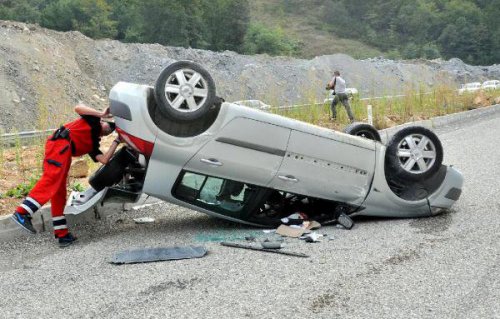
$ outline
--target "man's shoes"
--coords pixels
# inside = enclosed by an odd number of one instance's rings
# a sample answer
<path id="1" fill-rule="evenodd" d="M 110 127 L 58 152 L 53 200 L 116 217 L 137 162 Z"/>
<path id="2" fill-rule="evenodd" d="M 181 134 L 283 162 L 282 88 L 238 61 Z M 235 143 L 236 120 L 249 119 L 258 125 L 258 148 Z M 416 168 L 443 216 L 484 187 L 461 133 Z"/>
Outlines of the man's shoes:
<path id="1" fill-rule="evenodd" d="M 69 246 L 74 243 L 77 239 L 77 237 L 72 235 L 73 234 L 69 233 L 63 237 L 58 238 L 59 246 L 59 247 L 63 248 Z"/>
<path id="2" fill-rule="evenodd" d="M 13 212 L 15 213 L 11 216 L 12 220 L 25 230 L 33 234 L 37 233 L 36 232 L 36 231 L 32 224 L 32 217 L 28 214 L 21 214 L 18 212 Z"/>

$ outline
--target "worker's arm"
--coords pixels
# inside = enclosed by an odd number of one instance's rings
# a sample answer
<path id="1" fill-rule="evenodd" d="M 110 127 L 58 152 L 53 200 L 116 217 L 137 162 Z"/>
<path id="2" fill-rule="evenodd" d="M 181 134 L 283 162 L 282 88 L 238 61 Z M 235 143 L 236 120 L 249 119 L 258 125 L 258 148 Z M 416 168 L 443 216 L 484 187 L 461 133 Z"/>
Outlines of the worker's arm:
<path id="1" fill-rule="evenodd" d="M 335 83 L 336 85 L 335 81 L 336 83 L 335 78 L 337 77 L 334 77 L 328 84 L 328 88 L 334 90 L 335 90 Z"/>
<path id="2" fill-rule="evenodd" d="M 82 116 L 84 115 L 88 115 L 97 117 L 102 118 L 107 118 L 111 116 L 110 113 L 109 107 L 107 108 L 103 111 L 99 111 L 83 104 L 79 104 L 75 106 L 74 111 L 78 114 Z"/>
<path id="3" fill-rule="evenodd" d="M 112 144 L 106 153 L 97 155 L 95 158 L 96 160 L 102 164 L 107 164 L 113 155 L 121 141 L 117 138 L 112 143 Z"/>

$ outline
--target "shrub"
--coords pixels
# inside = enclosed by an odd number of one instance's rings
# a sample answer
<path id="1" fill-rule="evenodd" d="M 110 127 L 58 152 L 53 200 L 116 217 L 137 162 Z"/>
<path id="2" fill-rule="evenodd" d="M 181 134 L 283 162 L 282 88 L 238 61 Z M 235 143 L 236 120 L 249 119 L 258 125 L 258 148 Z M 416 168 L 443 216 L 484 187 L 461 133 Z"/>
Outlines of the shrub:
<path id="1" fill-rule="evenodd" d="M 244 54 L 259 54 L 266 53 L 270 55 L 296 55 L 299 51 L 299 42 L 286 36 L 280 28 L 269 28 L 261 24 L 251 24 L 244 39 Z"/>
<path id="2" fill-rule="evenodd" d="M 36 177 L 31 177 L 28 182 L 24 182 L 19 184 L 13 188 L 9 189 L 5 194 L 5 196 L 13 198 L 22 198 L 28 195 L 28 194 L 33 188 L 38 180 Z"/>

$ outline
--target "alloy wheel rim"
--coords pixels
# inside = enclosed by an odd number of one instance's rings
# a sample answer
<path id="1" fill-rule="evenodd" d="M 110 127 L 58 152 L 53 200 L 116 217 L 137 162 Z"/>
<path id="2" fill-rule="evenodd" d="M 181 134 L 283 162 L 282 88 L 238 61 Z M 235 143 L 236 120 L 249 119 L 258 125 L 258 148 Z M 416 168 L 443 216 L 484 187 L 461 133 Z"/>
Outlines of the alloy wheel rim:
<path id="1" fill-rule="evenodd" d="M 176 110 L 178 111 L 187 113 L 196 111 L 202 107 L 208 98 L 208 86 L 207 82 L 200 73 L 188 68 L 184 68 L 177 71 L 168 77 L 165 86 L 165 96 L 170 105 Z"/>
<path id="2" fill-rule="evenodd" d="M 435 144 L 427 136 L 420 134 L 411 134 L 402 139 L 397 148 L 397 156 L 400 166 L 406 171 L 413 174 L 421 174 L 426 172 L 432 168 L 436 160 L 437 154 Z"/>

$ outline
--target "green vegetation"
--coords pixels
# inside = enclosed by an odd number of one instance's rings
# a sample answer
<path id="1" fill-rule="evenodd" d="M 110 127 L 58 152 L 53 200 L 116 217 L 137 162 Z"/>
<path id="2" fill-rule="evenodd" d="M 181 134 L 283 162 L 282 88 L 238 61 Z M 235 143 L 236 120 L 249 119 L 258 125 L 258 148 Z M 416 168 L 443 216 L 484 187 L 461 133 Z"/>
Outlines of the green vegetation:
<path id="1" fill-rule="evenodd" d="M 82 185 L 78 182 L 75 182 L 70 185 L 70 189 L 73 191 L 82 192 L 85 190 L 84 186 Z"/>
<path id="2" fill-rule="evenodd" d="M 285 34 L 281 28 L 269 28 L 262 24 L 255 23 L 257 24 L 251 24 L 245 37 L 244 46 L 244 52 L 248 54 L 256 54 L 267 53 L 273 55 L 296 55 L 299 51 L 299 43 Z"/>
<path id="3" fill-rule="evenodd" d="M 28 195 L 28 194 L 33 188 L 38 180 L 38 178 L 36 177 L 30 177 L 28 181 L 27 182 L 23 182 L 19 184 L 13 188 L 9 189 L 5 194 L 6 197 L 18 198 L 22 198 Z"/>
<path id="4" fill-rule="evenodd" d="M 485 1 L 481 0 L 342 0 L 270 0 L 277 12 L 281 8 L 289 18 L 304 16 L 309 17 L 309 24 L 320 30 L 324 30 L 341 37 L 357 40 L 386 52 L 386 56 L 393 58 L 447 58 L 458 57 L 470 64 L 491 64 L 500 62 L 500 21 L 498 17 L 500 13 L 500 0 Z"/>

